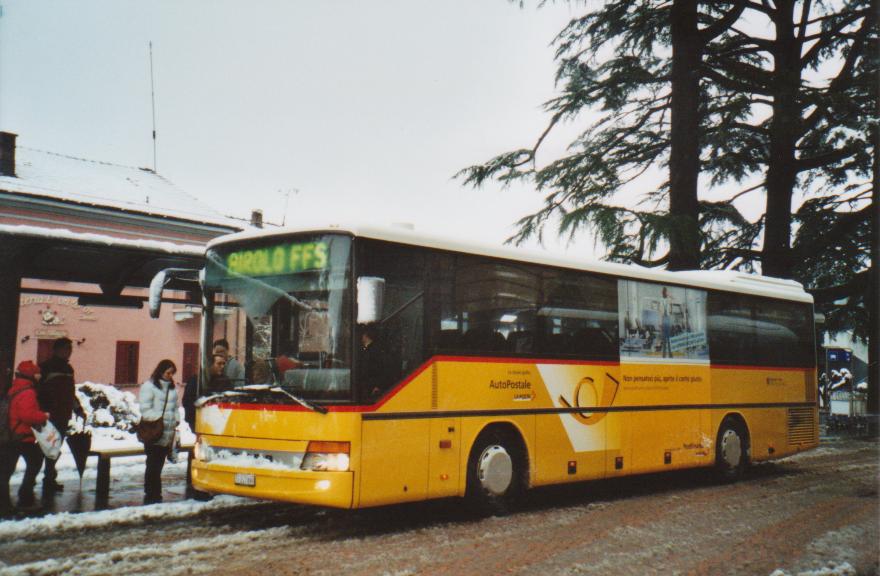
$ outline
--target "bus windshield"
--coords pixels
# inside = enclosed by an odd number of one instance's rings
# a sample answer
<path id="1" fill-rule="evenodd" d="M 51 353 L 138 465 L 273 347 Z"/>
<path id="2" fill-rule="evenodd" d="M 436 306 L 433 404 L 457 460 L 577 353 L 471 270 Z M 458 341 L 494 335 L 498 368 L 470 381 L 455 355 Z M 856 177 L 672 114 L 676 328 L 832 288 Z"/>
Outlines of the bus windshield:
<path id="1" fill-rule="evenodd" d="M 342 235 L 324 234 L 278 238 L 218 246 L 207 253 L 205 284 L 207 292 L 213 295 L 214 306 L 208 318 L 210 342 L 205 342 L 206 350 L 219 338 L 229 343 L 229 361 L 222 375 L 213 374 L 208 370 L 201 388 L 202 396 L 235 389 L 248 391 L 237 395 L 240 402 L 259 395 L 261 402 L 291 403 L 296 398 L 311 400 L 346 401 L 352 399 L 351 372 L 352 348 L 350 276 L 351 238 Z"/>

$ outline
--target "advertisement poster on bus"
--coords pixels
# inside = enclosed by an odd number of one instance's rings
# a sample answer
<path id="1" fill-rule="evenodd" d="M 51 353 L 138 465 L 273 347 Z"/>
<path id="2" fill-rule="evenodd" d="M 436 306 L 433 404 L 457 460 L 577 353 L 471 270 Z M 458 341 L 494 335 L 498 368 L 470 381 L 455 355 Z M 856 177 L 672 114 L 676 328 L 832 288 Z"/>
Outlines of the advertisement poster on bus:
<path id="1" fill-rule="evenodd" d="M 630 280 L 620 280 L 618 285 L 620 353 L 621 361 L 643 359 L 657 363 L 682 361 L 708 363 L 709 357 L 706 325 L 706 291 Z"/>

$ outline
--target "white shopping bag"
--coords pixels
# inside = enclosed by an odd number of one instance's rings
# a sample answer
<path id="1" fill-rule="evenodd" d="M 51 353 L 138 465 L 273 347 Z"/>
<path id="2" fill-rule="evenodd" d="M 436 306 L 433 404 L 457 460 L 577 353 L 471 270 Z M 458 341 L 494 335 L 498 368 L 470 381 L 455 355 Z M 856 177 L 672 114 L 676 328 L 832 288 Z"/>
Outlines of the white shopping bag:
<path id="1" fill-rule="evenodd" d="M 59 457 L 62 445 L 62 438 L 56 427 L 48 420 L 40 429 L 32 428 L 35 438 L 46 458 L 55 460 Z"/>

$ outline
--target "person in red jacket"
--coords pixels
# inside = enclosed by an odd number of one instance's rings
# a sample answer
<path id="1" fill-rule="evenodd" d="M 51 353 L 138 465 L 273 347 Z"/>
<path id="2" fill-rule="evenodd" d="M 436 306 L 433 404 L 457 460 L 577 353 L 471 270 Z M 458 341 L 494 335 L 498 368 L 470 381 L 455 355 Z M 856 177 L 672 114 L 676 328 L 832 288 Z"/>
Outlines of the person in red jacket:
<path id="1" fill-rule="evenodd" d="M 0 516 L 9 516 L 12 511 L 9 492 L 9 480 L 17 465 L 19 456 L 23 456 L 26 464 L 26 470 L 19 491 L 18 508 L 33 507 L 35 500 L 33 489 L 43 461 L 43 455 L 40 448 L 37 444 L 31 428 L 44 425 L 49 418 L 49 414 L 41 410 L 37 400 L 36 385 L 40 377 L 40 368 L 33 361 L 23 361 L 18 366 L 11 386 L 7 393 L 10 399 L 9 410 L 9 422 L 2 425 L 7 425 L 18 440 L 5 447 L 0 455 Z"/>

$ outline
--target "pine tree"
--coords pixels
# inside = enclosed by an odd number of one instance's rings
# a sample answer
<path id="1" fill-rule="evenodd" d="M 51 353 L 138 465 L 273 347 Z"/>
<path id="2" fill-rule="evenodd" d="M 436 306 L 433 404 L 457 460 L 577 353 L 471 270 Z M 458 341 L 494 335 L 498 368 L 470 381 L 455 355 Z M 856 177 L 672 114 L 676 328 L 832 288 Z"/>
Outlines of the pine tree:
<path id="1" fill-rule="evenodd" d="M 542 237 L 546 225 L 555 215 L 560 217 L 560 232 L 574 234 L 583 226 L 592 227 L 609 250 L 608 259 L 680 269 L 699 267 L 699 213 L 697 193 L 700 135 L 712 112 L 700 85 L 700 64 L 705 46 L 734 22 L 745 6 L 735 2 L 716 2 L 706 13 L 698 13 L 696 0 L 677 0 L 671 3 L 644 0 L 608 2 L 602 8 L 571 21 L 556 39 L 560 95 L 545 104 L 552 120 L 532 148 L 512 151 L 461 172 L 467 183 L 478 185 L 493 177 L 503 182 L 530 180 L 547 195 L 544 209 L 519 221 L 519 233 L 510 240 L 518 242 L 533 236 Z M 535 158 L 545 139 L 559 123 L 574 120 L 586 109 L 598 110 L 601 116 L 570 147 L 570 154 L 538 169 Z M 647 192 L 643 207 L 623 207 L 612 202 L 616 193 L 637 182 L 647 170 L 668 166 L 671 178 Z M 671 47 L 679 62 L 661 55 Z M 599 62 L 609 50 L 613 57 Z M 656 256 L 665 247 L 667 253 Z"/>
<path id="2" fill-rule="evenodd" d="M 533 147 L 509 152 L 458 173 L 467 183 L 477 186 L 489 179 L 531 181 L 546 198 L 543 209 L 520 220 L 514 242 L 544 235 L 546 225 L 558 216 L 560 234 L 574 235 L 586 226 L 606 246 L 606 259 L 677 269 L 693 267 L 693 246 L 698 242 L 700 268 L 733 268 L 798 279 L 816 295 L 817 308 L 826 312 L 829 330 L 847 327 L 877 340 L 877 273 L 868 267 L 878 256 L 876 218 L 878 0 L 736 0 L 729 2 L 639 2 L 610 2 L 570 22 L 556 39 L 559 95 L 544 105 L 552 117 Z M 557 124 L 586 117 L 588 111 L 598 115 L 562 157 L 538 167 L 536 154 Z M 620 199 L 620 192 L 645 183 L 646 171 L 669 167 L 670 179 L 645 190 L 639 203 Z M 762 191 L 766 195 L 762 217 L 750 221 L 737 208 L 737 203 Z M 705 184 L 699 197 L 695 194 L 698 174 Z M 872 373 L 876 375 L 877 346 L 875 341 Z M 733 184 L 746 187 L 723 195 Z M 695 205 L 699 231 L 694 231 Z"/>

